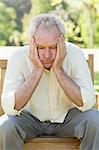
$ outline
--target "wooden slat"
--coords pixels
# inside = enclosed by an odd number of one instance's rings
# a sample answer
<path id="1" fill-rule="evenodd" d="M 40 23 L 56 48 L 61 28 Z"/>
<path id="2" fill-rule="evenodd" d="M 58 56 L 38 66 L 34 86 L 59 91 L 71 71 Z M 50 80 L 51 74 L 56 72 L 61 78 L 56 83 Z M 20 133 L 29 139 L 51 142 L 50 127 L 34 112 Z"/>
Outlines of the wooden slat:
<path id="1" fill-rule="evenodd" d="M 79 140 L 76 138 L 68 138 L 70 137 L 66 138 L 60 138 L 54 137 L 50 136 L 52 137 L 45 137 L 39 138 L 35 138 L 31 140 L 26 141 L 26 143 L 40 143 L 38 142 L 47 143 L 45 142 L 52 143 L 65 143 L 63 142 L 67 143 L 71 143 L 74 142 L 75 139 L 75 142 L 79 143 Z"/>
<path id="2" fill-rule="evenodd" d="M 96 102 L 94 107 L 99 110 L 99 92 L 95 92 L 96 98 Z"/>
<path id="3" fill-rule="evenodd" d="M 7 60 L 0 60 L 0 95 L 1 95 L 3 87 L 4 78 L 7 64 Z M 1 105 L 1 96 L 0 98 L 0 116 L 4 114 L 4 112 Z"/>
<path id="4" fill-rule="evenodd" d="M 94 55 L 93 54 L 89 54 L 88 57 L 88 63 L 91 74 L 92 80 L 94 85 Z"/>
<path id="5" fill-rule="evenodd" d="M 5 69 L 6 69 L 7 64 L 7 60 L 6 59 L 4 60 L 0 60 L 0 68 Z"/>
<path id="6" fill-rule="evenodd" d="M 31 150 L 35 149 L 36 150 L 79 150 L 80 141 L 76 138 L 34 138 L 33 140 L 29 141 L 25 144 L 24 143 L 23 150 L 29 150 L 27 149 Z"/>
<path id="7" fill-rule="evenodd" d="M 3 85 L 5 75 L 6 69 L 1 69 L 1 73 L 0 82 L 0 95 L 2 93 Z"/>

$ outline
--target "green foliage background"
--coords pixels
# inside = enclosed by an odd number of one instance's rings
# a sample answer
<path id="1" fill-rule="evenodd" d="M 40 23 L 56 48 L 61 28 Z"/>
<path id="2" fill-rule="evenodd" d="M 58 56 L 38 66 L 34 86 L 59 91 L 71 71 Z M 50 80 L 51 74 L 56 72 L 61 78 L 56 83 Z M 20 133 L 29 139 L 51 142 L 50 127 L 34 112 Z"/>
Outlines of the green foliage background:
<path id="1" fill-rule="evenodd" d="M 88 48 L 99 48 L 99 0 L 88 0 L 90 1 L 82 0 L 73 0 L 75 1 L 69 0 L 8 0 L 0 0 L 0 46 L 4 45 L 8 46 L 11 45 L 15 45 L 19 46 L 20 45 L 28 44 L 28 29 L 29 23 L 32 17 L 39 14 L 44 13 L 51 13 L 55 14 L 59 16 L 64 20 L 67 31 L 66 38 L 67 40 L 75 43 L 81 47 Z"/>

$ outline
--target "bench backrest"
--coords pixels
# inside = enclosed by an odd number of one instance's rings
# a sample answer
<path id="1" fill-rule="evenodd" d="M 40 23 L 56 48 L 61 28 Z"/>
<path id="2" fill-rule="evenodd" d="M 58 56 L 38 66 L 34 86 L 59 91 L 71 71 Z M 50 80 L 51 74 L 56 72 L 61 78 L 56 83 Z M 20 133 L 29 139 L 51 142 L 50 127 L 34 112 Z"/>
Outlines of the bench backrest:
<path id="1" fill-rule="evenodd" d="M 0 95 L 1 95 L 3 87 L 3 83 L 6 69 L 7 65 L 7 60 L 0 60 Z M 94 55 L 92 54 L 88 54 L 88 57 L 86 59 L 88 63 L 91 74 L 92 80 L 94 84 Z M 0 102 L 0 115 L 2 115 L 4 113 L 2 108 L 1 105 L 1 99 Z"/>

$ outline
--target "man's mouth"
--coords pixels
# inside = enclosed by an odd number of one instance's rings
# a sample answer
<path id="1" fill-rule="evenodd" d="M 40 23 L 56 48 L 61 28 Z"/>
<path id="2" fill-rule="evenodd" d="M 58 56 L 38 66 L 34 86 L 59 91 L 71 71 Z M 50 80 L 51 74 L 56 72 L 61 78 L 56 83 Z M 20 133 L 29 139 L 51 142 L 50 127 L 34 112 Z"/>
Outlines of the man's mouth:
<path id="1" fill-rule="evenodd" d="M 45 64 L 52 64 L 53 62 L 53 60 L 49 61 L 41 61 Z"/>
<path id="2" fill-rule="evenodd" d="M 47 68 L 51 68 L 52 67 L 52 63 L 44 63 L 44 67 Z"/>
<path id="3" fill-rule="evenodd" d="M 43 64 L 45 68 L 51 68 L 53 63 L 53 60 L 49 60 L 51 61 L 42 61 Z"/>
<path id="4" fill-rule="evenodd" d="M 52 65 L 52 63 L 42 63 L 45 65 Z"/>

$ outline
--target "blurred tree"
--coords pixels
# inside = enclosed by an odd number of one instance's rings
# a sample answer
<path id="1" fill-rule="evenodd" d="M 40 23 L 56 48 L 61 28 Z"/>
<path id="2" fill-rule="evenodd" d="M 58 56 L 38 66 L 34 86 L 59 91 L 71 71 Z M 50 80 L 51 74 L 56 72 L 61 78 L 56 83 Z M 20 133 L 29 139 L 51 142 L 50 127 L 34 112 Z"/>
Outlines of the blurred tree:
<path id="1" fill-rule="evenodd" d="M 17 19 L 16 18 L 17 28 L 15 28 L 21 32 L 22 32 L 22 19 L 25 13 L 29 13 L 31 6 L 31 0 L 0 0 L 6 5 L 4 6 L 10 7 L 14 7 L 12 8 L 16 11 Z"/>
<path id="2" fill-rule="evenodd" d="M 99 0 L 94 0 L 94 46 L 95 48 L 99 48 Z"/>
<path id="3" fill-rule="evenodd" d="M 53 9 L 50 4 L 50 0 L 46 0 L 48 1 L 44 0 L 40 1 L 42 0 L 31 0 L 32 4 L 32 8 L 30 14 L 30 16 L 34 16 L 37 15 L 41 13 L 47 13 L 51 10 Z"/>
<path id="4" fill-rule="evenodd" d="M 95 13 L 94 20 L 95 24 L 94 25 L 94 46 L 95 48 L 99 48 L 99 13 Z"/>
<path id="5" fill-rule="evenodd" d="M 12 34 L 14 31 L 16 27 L 16 14 L 13 8 L 7 7 L 2 3 L 0 1 L 0 45 L 9 45 L 10 43 L 9 38 Z"/>
<path id="6" fill-rule="evenodd" d="M 43 13 L 52 13 L 56 14 L 64 19 L 65 17 L 66 19 L 65 11 L 67 8 L 67 4 L 62 0 L 48 0 L 46 3 L 46 0 L 41 0 L 43 1 L 39 0 L 31 0 L 32 4 L 32 8 L 31 9 L 30 14 L 26 14 L 23 19 L 23 27 L 24 31 L 22 35 L 22 37 L 25 37 L 25 41 L 24 42 L 25 44 L 28 43 L 28 36 L 25 34 L 29 34 L 25 31 L 28 31 L 28 26 L 31 19 L 32 17 L 33 19 L 33 16 Z"/>
<path id="7" fill-rule="evenodd" d="M 99 43 L 97 39 L 99 39 L 99 0 L 87 0 L 89 1 L 84 1 L 82 9 L 82 14 L 80 18 L 81 33 L 83 40 L 85 44 L 85 47 L 91 47 L 89 48 L 99 47 Z"/>
<path id="8" fill-rule="evenodd" d="M 31 0 L 32 6 L 29 14 L 25 14 L 23 20 L 22 19 L 23 27 L 23 32 L 21 36 L 21 40 L 22 40 L 24 44 L 28 44 L 29 41 L 28 40 L 29 36 L 28 38 L 28 29 L 31 18 L 34 18 L 32 17 L 41 13 L 47 13 L 53 9 L 53 8 L 50 4 L 50 0 L 48 0 L 46 3 L 46 0 L 41 0 L 43 1 L 39 0 Z"/>
<path id="9" fill-rule="evenodd" d="M 39 14 L 44 13 L 51 13 L 55 14 L 59 16 L 64 20 L 67 32 L 66 34 L 66 38 L 67 40 L 77 44 L 78 45 L 82 47 L 99 47 L 99 41 L 98 43 L 99 35 L 99 0 L 74 0 L 75 1 L 69 0 L 20 0 L 1 0 L 6 6 L 13 7 L 15 10 L 17 15 L 16 17 L 16 21 L 17 25 L 15 29 L 9 38 L 9 40 L 8 40 L 10 44 L 21 45 L 28 44 L 28 29 L 29 23 L 32 17 Z"/>
<path id="10" fill-rule="evenodd" d="M 79 20 L 81 11 L 80 9 L 82 4 L 82 1 L 76 0 L 75 1 L 69 0 L 52 0 L 52 3 L 51 3 L 54 7 L 54 8 L 51 12 L 58 15 L 59 16 L 64 20 L 66 28 L 66 39 L 71 42 L 75 43 L 83 47 L 83 41 L 81 35 L 81 29 L 79 24 Z"/>

